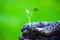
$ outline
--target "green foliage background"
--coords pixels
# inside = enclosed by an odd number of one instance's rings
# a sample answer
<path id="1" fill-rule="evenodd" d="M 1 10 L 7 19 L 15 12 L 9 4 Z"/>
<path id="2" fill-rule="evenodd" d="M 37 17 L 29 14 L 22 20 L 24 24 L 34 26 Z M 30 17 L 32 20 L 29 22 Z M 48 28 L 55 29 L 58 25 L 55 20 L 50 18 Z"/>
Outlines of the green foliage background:
<path id="1" fill-rule="evenodd" d="M 32 15 L 31 20 L 31 22 L 38 21 L 55 21 L 60 20 L 60 0 L 0 0 L 0 40 L 18 40 L 18 38 L 21 33 L 21 31 L 20 31 L 22 27 L 22 25 L 28 22 L 28 21 L 25 10 L 27 9 L 31 11 Z M 33 11 L 34 8 L 38 8 L 40 10 L 38 11 Z"/>

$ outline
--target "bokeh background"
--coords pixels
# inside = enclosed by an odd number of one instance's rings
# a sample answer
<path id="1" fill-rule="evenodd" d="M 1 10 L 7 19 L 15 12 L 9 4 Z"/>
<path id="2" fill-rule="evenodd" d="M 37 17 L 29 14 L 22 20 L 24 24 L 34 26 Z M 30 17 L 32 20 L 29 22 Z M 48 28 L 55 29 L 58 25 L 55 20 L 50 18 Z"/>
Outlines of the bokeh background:
<path id="1" fill-rule="evenodd" d="M 42 21 L 55 21 L 60 20 L 60 0 L 0 0 L 0 40 L 18 40 L 19 35 L 21 35 L 21 31 L 22 25 L 28 22 L 28 21 L 25 10 L 27 9 L 30 10 L 31 14 L 32 12 L 31 22 Z M 35 11 L 33 10 L 34 8 L 38 8 L 38 11 Z"/>

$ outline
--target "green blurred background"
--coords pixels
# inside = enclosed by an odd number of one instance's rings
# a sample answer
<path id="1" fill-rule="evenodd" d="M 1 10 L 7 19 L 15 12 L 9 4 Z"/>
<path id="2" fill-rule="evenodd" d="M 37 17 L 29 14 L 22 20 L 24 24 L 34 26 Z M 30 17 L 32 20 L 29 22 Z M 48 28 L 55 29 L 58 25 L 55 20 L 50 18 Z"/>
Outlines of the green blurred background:
<path id="1" fill-rule="evenodd" d="M 23 24 L 27 23 L 28 21 L 25 10 L 27 9 L 31 11 L 32 15 L 31 20 L 31 22 L 38 21 L 55 21 L 60 20 L 60 0 L 0 0 L 0 40 L 18 40 L 18 38 L 21 33 L 20 29 L 21 29 Z M 38 11 L 33 11 L 34 8 L 38 8 Z"/>

